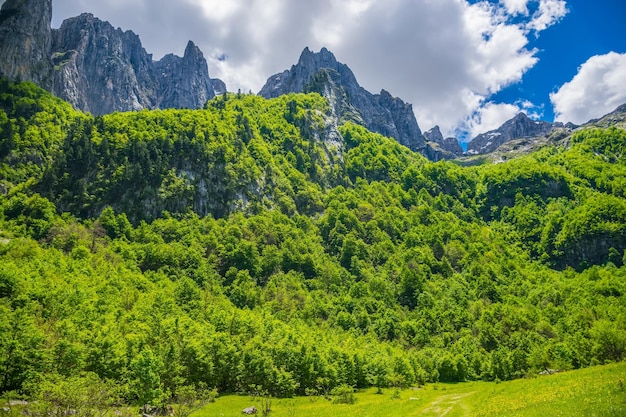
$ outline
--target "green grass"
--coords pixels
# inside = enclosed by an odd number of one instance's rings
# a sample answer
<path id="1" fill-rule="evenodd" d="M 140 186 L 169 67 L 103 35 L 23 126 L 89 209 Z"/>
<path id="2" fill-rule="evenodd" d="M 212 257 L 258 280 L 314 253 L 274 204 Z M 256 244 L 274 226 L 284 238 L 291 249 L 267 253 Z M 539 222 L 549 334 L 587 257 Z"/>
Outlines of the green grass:
<path id="1" fill-rule="evenodd" d="M 417 389 L 405 390 L 397 393 L 392 389 L 386 389 L 383 394 L 376 394 L 374 389 L 356 393 L 357 401 L 354 405 L 335 404 L 321 397 L 281 399 L 273 399 L 271 417 L 319 416 L 324 417 L 356 416 L 367 417 L 400 416 L 444 416 L 448 417 L 471 416 L 626 416 L 626 363 L 619 363 L 535 378 L 498 383 L 490 382 L 472 382 L 456 384 L 433 384 Z M 226 395 L 196 413 L 191 417 L 218 417 L 241 416 L 244 408 L 255 405 L 260 411 L 261 401 L 248 396 Z"/>

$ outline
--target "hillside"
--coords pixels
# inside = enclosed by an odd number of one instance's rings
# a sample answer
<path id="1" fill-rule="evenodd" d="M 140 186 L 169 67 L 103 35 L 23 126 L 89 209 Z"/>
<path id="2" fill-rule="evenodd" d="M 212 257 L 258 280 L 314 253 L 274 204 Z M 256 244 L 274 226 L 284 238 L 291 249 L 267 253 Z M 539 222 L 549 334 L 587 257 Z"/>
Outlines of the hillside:
<path id="1" fill-rule="evenodd" d="M 297 63 L 288 70 L 270 77 L 260 91 L 259 95 L 269 99 L 292 93 L 318 93 L 328 100 L 334 117 L 340 125 L 348 121 L 365 126 L 369 130 L 395 139 L 403 145 L 414 151 L 427 155 L 430 148 L 426 147 L 425 139 L 419 127 L 411 105 L 383 90 L 378 94 L 373 94 L 360 86 L 352 70 L 346 65 L 337 61 L 332 52 L 323 47 L 318 53 L 310 51 L 308 47 L 303 50 Z"/>
<path id="2" fill-rule="evenodd" d="M 337 127 L 328 120 L 331 110 L 321 95 L 292 94 L 269 100 L 251 95 L 229 94 L 209 101 L 205 109 L 144 111 L 95 117 L 73 110 L 71 106 L 29 83 L 16 84 L 0 81 L 0 333 L 0 390 L 43 399 L 51 386 L 96 386 L 131 404 L 163 404 L 182 397 L 185 392 L 216 388 L 218 392 L 264 392 L 276 396 L 329 393 L 338 386 L 367 387 L 408 386 L 435 381 L 509 380 L 548 369 L 566 370 L 622 360 L 626 354 L 626 269 L 625 130 L 615 127 L 582 129 L 568 139 L 568 146 L 551 146 L 501 164 L 461 167 L 449 162 L 433 163 L 388 138 L 349 123 Z"/>

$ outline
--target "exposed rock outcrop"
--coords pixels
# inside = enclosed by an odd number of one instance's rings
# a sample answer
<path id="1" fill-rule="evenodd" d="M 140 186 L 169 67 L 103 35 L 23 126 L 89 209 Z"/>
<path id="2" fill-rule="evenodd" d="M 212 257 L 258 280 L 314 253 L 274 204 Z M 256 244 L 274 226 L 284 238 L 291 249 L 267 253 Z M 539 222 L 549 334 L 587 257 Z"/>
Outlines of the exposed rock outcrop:
<path id="1" fill-rule="evenodd" d="M 112 112 L 160 108 L 200 108 L 211 98 L 226 91 L 226 87 L 222 81 L 210 78 L 207 63 L 200 49 L 190 41 L 182 58 L 171 54 L 156 62 L 144 49 L 138 36 L 131 31 L 124 31 L 87 13 L 64 21 L 59 29 L 51 29 L 52 0 L 8 0 L 3 4 L 0 14 L 0 74 L 10 79 L 32 81 L 70 103 L 76 108 L 98 115 Z"/>
<path id="2" fill-rule="evenodd" d="M 287 93 L 317 92 L 327 98 L 338 119 L 343 121 L 350 120 L 363 125 L 373 131 L 396 139 L 397 141 L 415 151 L 424 151 L 425 141 L 414 115 L 411 105 L 383 90 L 380 94 L 372 94 L 359 85 L 353 73 L 348 66 L 337 61 L 334 55 L 324 47 L 318 54 L 305 48 L 300 57 L 298 63 L 288 70 L 270 77 L 259 93 L 264 98 L 273 98 Z"/>
<path id="3" fill-rule="evenodd" d="M 49 54 L 51 43 L 51 32 L 52 0 L 6 0 L 2 6 L 0 13 L 0 75 L 13 80 L 31 81 L 49 90 L 52 86 L 51 69 Z"/>
<path id="4" fill-rule="evenodd" d="M 427 141 L 427 154 L 425 155 L 428 159 L 436 161 L 443 159 L 453 159 L 462 155 L 464 151 L 456 138 L 450 137 L 444 139 L 443 135 L 440 130 L 439 126 L 436 126 L 423 134 Z"/>
<path id="5" fill-rule="evenodd" d="M 189 41 L 182 58 L 169 53 L 155 64 L 156 73 L 155 77 L 159 82 L 158 102 L 156 107 L 163 108 L 201 108 L 207 101 L 215 96 L 215 91 L 209 76 L 207 63 L 201 51 L 193 42 Z"/>
<path id="6" fill-rule="evenodd" d="M 506 122 L 497 129 L 476 136 L 468 145 L 467 154 L 483 154 L 490 153 L 494 151 L 503 144 L 511 140 L 525 138 L 542 136 L 548 134 L 554 129 L 555 125 L 551 123 L 543 121 L 535 121 L 531 119 L 524 113 L 518 113 L 515 117 Z M 562 127 L 562 124 L 557 125 Z"/>
<path id="7" fill-rule="evenodd" d="M 209 76 L 207 62 L 198 47 L 190 40 L 182 58 L 169 53 L 156 63 L 144 49 L 138 36 L 131 31 L 124 31 L 96 18 L 90 14 L 83 14 L 77 17 L 65 20 L 59 29 L 53 31 L 53 56 L 55 71 L 54 93 L 82 110 L 98 114 L 120 111 L 161 108 L 200 108 L 215 95 L 213 83 Z"/>
<path id="8" fill-rule="evenodd" d="M 55 66 L 55 73 L 53 93 L 72 104 L 76 108 L 96 114 L 103 114 L 115 111 L 128 111 L 156 107 L 158 86 L 154 78 L 152 57 L 143 49 L 139 37 L 131 31 L 124 32 L 120 29 L 116 29 L 107 22 L 102 21 L 88 13 L 64 21 L 59 29 L 53 31 L 52 55 Z"/>

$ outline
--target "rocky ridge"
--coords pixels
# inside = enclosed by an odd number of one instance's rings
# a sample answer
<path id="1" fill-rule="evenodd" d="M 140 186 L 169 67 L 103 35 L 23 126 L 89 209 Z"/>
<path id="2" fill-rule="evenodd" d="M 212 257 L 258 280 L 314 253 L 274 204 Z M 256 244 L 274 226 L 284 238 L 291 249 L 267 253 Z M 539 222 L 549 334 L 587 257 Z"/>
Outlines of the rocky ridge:
<path id="1" fill-rule="evenodd" d="M 601 118 L 592 120 L 587 123 L 590 125 L 605 128 L 612 126 L 616 126 L 621 128 L 626 129 L 626 103 L 618 107 L 613 111 L 602 117 Z"/>
<path id="2" fill-rule="evenodd" d="M 170 53 L 157 62 L 144 49 L 138 36 L 132 32 L 114 28 L 110 23 L 102 21 L 90 14 L 85 14 L 65 20 L 59 29 L 51 29 L 52 0 L 9 0 L 4 3 L 0 12 L 0 54 L 5 57 L 0 64 L 0 75 L 13 79 L 32 81 L 72 104 L 75 108 L 98 115 L 118 111 L 163 108 L 201 108 L 209 99 L 226 90 L 223 82 L 209 77 L 207 62 L 198 47 L 190 41 L 182 58 Z"/>
<path id="3" fill-rule="evenodd" d="M 522 112 L 517 114 L 514 118 L 510 119 L 497 129 L 486 132 L 475 137 L 469 142 L 467 150 L 468 155 L 484 154 L 493 152 L 506 142 L 516 139 L 536 137 L 546 135 L 556 127 L 564 127 L 560 123 L 554 124 L 543 121 L 535 121 L 529 118 L 525 113 Z"/>
<path id="4" fill-rule="evenodd" d="M 423 133 L 424 137 L 426 138 L 429 152 L 426 156 L 431 160 L 436 161 L 443 159 L 453 159 L 463 155 L 464 152 L 456 138 L 452 137 L 444 138 L 438 125 Z"/>
<path id="5" fill-rule="evenodd" d="M 411 105 L 383 90 L 378 94 L 372 94 L 359 85 L 353 73 L 348 66 L 337 61 L 334 55 L 324 47 L 317 54 L 305 47 L 296 65 L 288 70 L 270 77 L 258 94 L 264 97 L 271 98 L 290 93 L 316 92 L 327 98 L 336 117 L 341 121 L 352 121 L 366 126 L 370 130 L 394 138 L 400 143 L 415 151 L 425 153 L 426 143 L 413 112 Z"/>
<path id="6" fill-rule="evenodd" d="M 144 49 L 138 36 L 131 31 L 123 31 L 87 13 L 64 21 L 59 29 L 51 29 L 52 0 L 5 0 L 0 10 L 0 75 L 15 80 L 32 81 L 67 101 L 78 109 L 98 115 L 118 111 L 163 108 L 200 108 L 211 98 L 226 91 L 226 85 L 220 80 L 210 78 L 206 60 L 198 47 L 190 40 L 182 58 L 170 53 L 157 62 Z M 432 160 L 453 159 L 463 155 L 463 151 L 456 138 L 444 138 L 437 126 L 424 133 L 420 130 L 411 105 L 383 90 L 378 94 L 373 94 L 361 87 L 349 67 L 339 62 L 325 47 L 317 54 L 305 47 L 296 65 L 288 70 L 270 77 L 259 93 L 262 97 L 271 98 L 294 92 L 316 92 L 330 100 L 334 125 L 349 121 L 363 125 L 371 130 L 396 139 L 400 143 Z M 534 148 L 542 143 L 542 138 L 552 140 L 576 129 L 575 125 L 532 120 L 522 112 L 497 129 L 478 135 L 468 145 L 466 155 L 505 154 Z M 602 125 L 620 123 L 626 127 L 626 104 L 608 115 L 588 123 Z"/>

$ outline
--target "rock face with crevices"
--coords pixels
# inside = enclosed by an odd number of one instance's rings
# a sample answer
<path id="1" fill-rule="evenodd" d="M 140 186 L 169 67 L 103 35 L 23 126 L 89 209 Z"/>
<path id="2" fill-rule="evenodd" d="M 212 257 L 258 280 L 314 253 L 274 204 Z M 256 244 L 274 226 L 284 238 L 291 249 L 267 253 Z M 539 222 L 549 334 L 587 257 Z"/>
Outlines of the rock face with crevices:
<path id="1" fill-rule="evenodd" d="M 363 125 L 372 131 L 394 138 L 400 143 L 415 151 L 424 151 L 425 141 L 414 115 L 411 105 L 383 90 L 378 94 L 372 94 L 359 85 L 353 73 L 348 66 L 337 61 L 334 55 L 324 47 L 319 53 L 314 53 L 305 47 L 297 64 L 290 69 L 270 77 L 259 93 L 263 97 L 272 98 L 291 93 L 316 92 L 327 98 L 337 118 L 342 121 L 352 121 Z"/>
<path id="2" fill-rule="evenodd" d="M 462 155 L 464 152 L 457 139 L 452 137 L 444 138 L 438 125 L 423 133 L 427 141 L 428 149 L 427 158 L 431 160 L 436 161 L 443 159 L 453 159 Z"/>
<path id="3" fill-rule="evenodd" d="M 210 78 L 207 63 L 201 51 L 192 41 L 188 42 L 183 58 L 170 54 L 155 62 L 144 49 L 138 36 L 131 31 L 124 31 L 87 13 L 65 20 L 59 29 L 51 29 L 52 0 L 8 0 L 3 4 L 0 15 L 0 75 L 13 80 L 32 81 L 72 104 L 75 108 L 98 115 L 119 111 L 164 108 L 201 108 L 211 98 L 226 91 L 226 87 L 222 81 Z"/>
<path id="4" fill-rule="evenodd" d="M 59 97 L 71 103 L 75 107 L 98 115 L 118 111 L 138 110 L 157 107 L 158 85 L 154 77 L 154 66 L 151 56 L 143 49 L 139 37 L 132 32 L 114 28 L 107 22 L 102 21 L 88 13 L 64 21 L 59 29 L 53 31 L 53 57 L 55 68 L 55 79 L 53 91 Z"/>
<path id="5" fill-rule="evenodd" d="M 12 80 L 31 81 L 49 90 L 52 86 L 51 67 L 49 56 L 51 44 L 51 30 L 50 23 L 52 15 L 52 0 L 6 0 L 0 10 L 0 75 Z"/>

